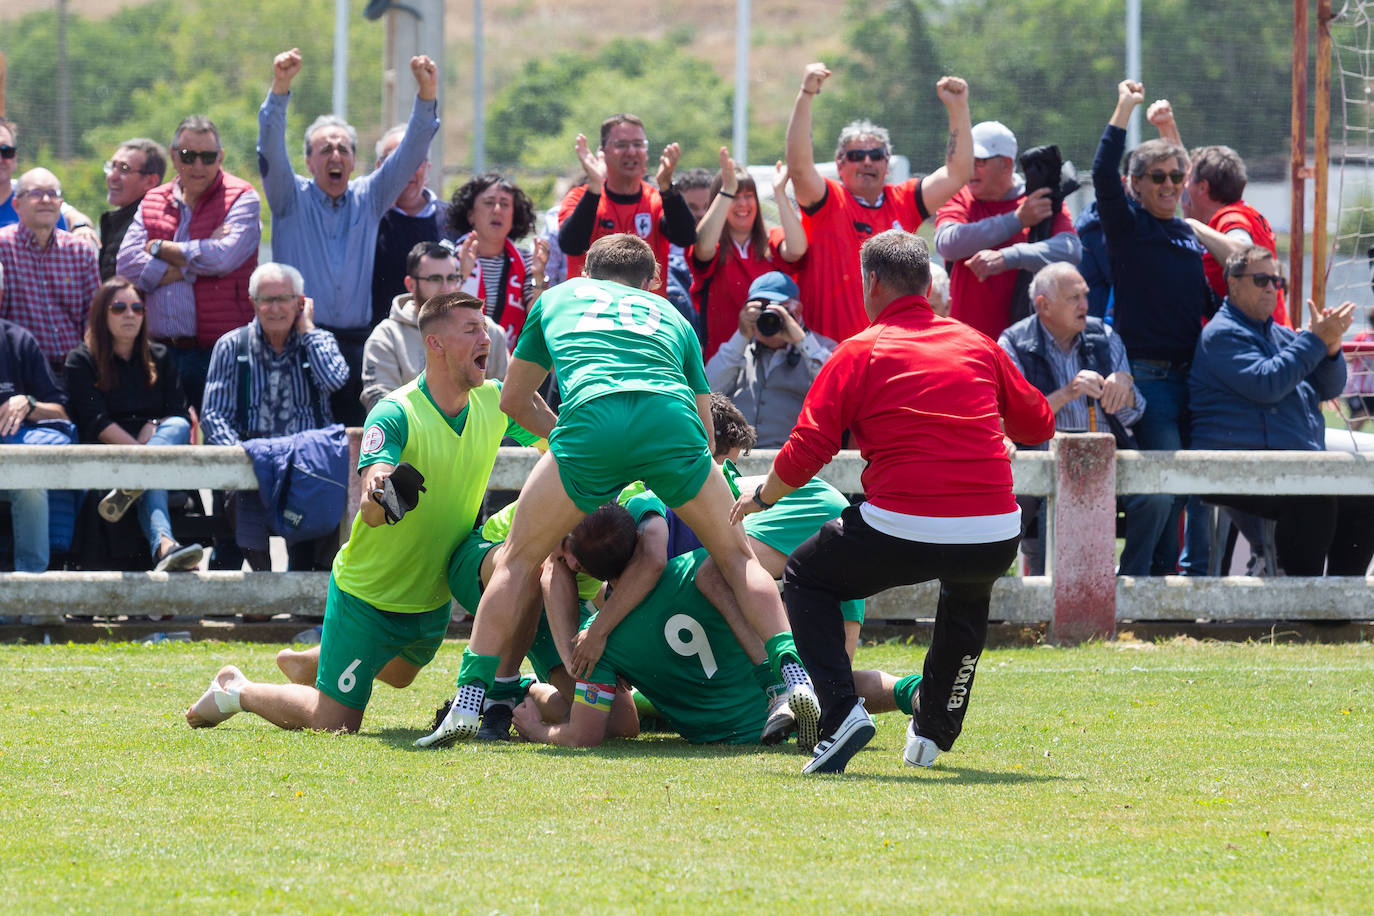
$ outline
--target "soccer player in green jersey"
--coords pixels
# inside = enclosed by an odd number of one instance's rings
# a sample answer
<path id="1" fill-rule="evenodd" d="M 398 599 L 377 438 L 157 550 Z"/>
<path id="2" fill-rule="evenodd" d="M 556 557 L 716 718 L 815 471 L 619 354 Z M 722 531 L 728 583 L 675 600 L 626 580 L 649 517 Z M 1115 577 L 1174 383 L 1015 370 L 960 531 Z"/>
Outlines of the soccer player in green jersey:
<path id="1" fill-rule="evenodd" d="M 753 631 L 765 635 L 769 663 L 788 688 L 789 703 L 801 724 L 819 716 L 813 689 L 797 654 L 773 580 L 752 555 L 742 527 L 727 523 L 732 493 L 711 457 L 709 395 L 698 341 L 690 326 L 664 299 L 646 292 L 656 279 L 657 263 L 650 246 L 634 236 L 622 234 L 602 237 L 588 250 L 584 276 L 547 291 L 530 311 L 509 367 L 500 405 L 521 426 L 549 438 L 550 448 L 526 480 L 507 544 L 482 597 L 450 710 L 434 732 L 416 743 L 441 746 L 476 735 L 485 692 L 492 687 L 501 658 L 517 652 L 518 635 L 528 627 L 521 615 L 537 603 L 540 569 L 560 540 L 582 519 L 634 480 L 642 480 L 692 528 L 715 560 Z M 556 371 L 564 400 L 558 417 L 535 394 L 552 368 Z"/>
<path id="2" fill-rule="evenodd" d="M 381 400 L 368 415 L 359 463 L 364 499 L 347 544 L 338 552 L 331 575 L 320 647 L 312 652 L 317 672 L 314 685 L 251 682 L 232 664 L 221 668 L 202 697 L 186 711 L 186 720 L 194 727 L 215 726 L 243 709 L 282 727 L 354 732 L 359 729 L 375 677 L 395 687 L 407 686 L 432 657 L 446 635 L 450 614 L 447 562 L 461 543 L 477 535 L 472 531 L 502 437 L 509 435 L 528 445 L 539 439 L 518 426 L 499 410 L 500 383 L 484 379 L 490 343 L 481 300 L 456 291 L 432 297 L 419 310 L 419 326 L 425 342 L 426 367 L 419 377 Z M 402 461 L 424 474 L 426 491 L 417 504 L 391 525 L 380 501 L 388 478 Z"/>
<path id="3" fill-rule="evenodd" d="M 703 597 L 693 582 L 708 557 L 699 549 L 670 560 L 656 587 L 612 632 L 593 672 L 577 680 L 571 712 L 565 722 L 545 723 L 533 698 L 516 708 L 514 722 L 522 735 L 533 740 L 569 746 L 594 746 L 610 734 L 625 734 L 623 728 L 612 728 L 611 712 L 621 680 L 638 688 L 677 732 L 691 742 L 760 743 L 769 709 L 757 685 L 756 666 L 740 646 L 722 614 Z M 582 521 L 569 538 L 568 549 L 580 567 L 615 584 L 635 550 L 637 537 L 633 516 L 624 507 L 609 503 Z M 900 679 L 880 671 L 855 672 L 856 686 L 871 711 L 909 710 L 921 676 L 913 675 Z"/>

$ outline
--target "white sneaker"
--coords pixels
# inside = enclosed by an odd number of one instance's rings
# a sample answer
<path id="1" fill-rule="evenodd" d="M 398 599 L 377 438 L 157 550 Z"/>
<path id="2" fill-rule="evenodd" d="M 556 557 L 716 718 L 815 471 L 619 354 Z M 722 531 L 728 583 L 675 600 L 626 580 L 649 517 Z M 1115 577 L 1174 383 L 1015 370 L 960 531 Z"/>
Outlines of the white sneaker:
<path id="1" fill-rule="evenodd" d="M 785 694 L 787 705 L 795 720 L 797 731 L 797 745 L 804 752 L 811 752 L 815 747 L 819 738 L 819 727 L 821 712 L 819 702 L 809 681 L 805 683 L 793 685 Z"/>
<path id="2" fill-rule="evenodd" d="M 859 697 L 834 734 L 821 740 L 816 744 L 812 759 L 802 769 L 802 773 L 842 773 L 851 758 L 871 740 L 875 733 L 873 721 L 865 710 L 863 698 Z"/>
<path id="3" fill-rule="evenodd" d="M 431 734 L 418 739 L 414 743 L 416 747 L 425 748 L 436 747 L 440 748 L 447 747 L 459 740 L 473 739 L 477 734 L 480 726 L 480 711 L 485 695 L 485 688 L 480 683 L 461 685 L 445 716 Z"/>
<path id="4" fill-rule="evenodd" d="M 769 706 L 767 718 L 760 737 L 760 743 L 764 745 L 773 745 L 784 741 L 787 737 L 796 727 L 796 718 L 789 706 L 789 697 L 785 692 L 781 692 L 772 699 Z"/>
<path id="5" fill-rule="evenodd" d="M 904 763 L 908 766 L 931 767 L 940 753 L 939 747 L 931 739 L 916 735 L 914 727 L 914 719 L 908 725 L 906 741 L 903 756 Z"/>

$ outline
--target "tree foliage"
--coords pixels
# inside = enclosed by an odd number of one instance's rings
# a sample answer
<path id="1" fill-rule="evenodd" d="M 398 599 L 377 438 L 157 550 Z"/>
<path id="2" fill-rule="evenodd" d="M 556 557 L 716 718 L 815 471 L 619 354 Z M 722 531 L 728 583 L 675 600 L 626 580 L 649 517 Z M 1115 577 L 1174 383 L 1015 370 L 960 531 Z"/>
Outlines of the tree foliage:
<path id="1" fill-rule="evenodd" d="M 672 40 L 616 39 L 594 54 L 564 52 L 528 63 L 515 78 L 496 95 L 488 114 L 488 157 L 498 166 L 548 174 L 580 174 L 574 148 L 576 135 L 583 132 L 594 149 L 598 142 L 600 124 L 606 117 L 619 112 L 632 112 L 644 120 L 651 147 L 650 172 L 655 169 L 656 150 L 673 141 L 681 144 L 684 162 L 714 162 L 719 148 L 730 136 L 732 92 L 708 64 L 685 53 Z"/>

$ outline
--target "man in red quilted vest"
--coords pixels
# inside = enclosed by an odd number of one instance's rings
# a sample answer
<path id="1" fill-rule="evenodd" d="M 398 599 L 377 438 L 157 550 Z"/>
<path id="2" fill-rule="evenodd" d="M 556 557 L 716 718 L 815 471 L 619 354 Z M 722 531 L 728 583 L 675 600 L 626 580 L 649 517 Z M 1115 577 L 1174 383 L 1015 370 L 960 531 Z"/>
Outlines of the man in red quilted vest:
<path id="1" fill-rule="evenodd" d="M 149 336 L 170 348 L 189 402 L 199 411 L 212 347 L 220 336 L 253 320 L 254 311 L 247 282 L 257 264 L 260 235 L 260 200 L 252 185 L 222 169 L 223 152 L 215 125 L 205 116 L 193 115 L 183 120 L 175 132 L 170 152 L 177 178 L 148 192 L 125 236 L 117 260 L 118 274 L 132 280 L 146 295 Z"/>

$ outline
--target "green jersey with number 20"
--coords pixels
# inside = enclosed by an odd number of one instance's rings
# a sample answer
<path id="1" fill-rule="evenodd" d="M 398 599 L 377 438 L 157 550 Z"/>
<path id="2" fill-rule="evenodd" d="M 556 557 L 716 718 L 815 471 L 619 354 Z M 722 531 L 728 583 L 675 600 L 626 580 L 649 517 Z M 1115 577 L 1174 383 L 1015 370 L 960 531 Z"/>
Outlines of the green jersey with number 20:
<path id="1" fill-rule="evenodd" d="M 695 411 L 695 394 L 709 392 L 699 341 L 693 329 L 665 298 L 612 281 L 576 278 L 543 293 L 529 313 L 513 355 L 556 372 L 562 394 L 562 410 L 570 410 L 599 396 L 630 390 L 681 395 Z"/>

